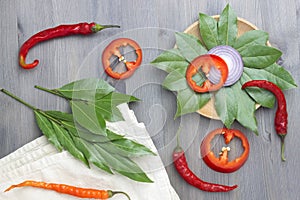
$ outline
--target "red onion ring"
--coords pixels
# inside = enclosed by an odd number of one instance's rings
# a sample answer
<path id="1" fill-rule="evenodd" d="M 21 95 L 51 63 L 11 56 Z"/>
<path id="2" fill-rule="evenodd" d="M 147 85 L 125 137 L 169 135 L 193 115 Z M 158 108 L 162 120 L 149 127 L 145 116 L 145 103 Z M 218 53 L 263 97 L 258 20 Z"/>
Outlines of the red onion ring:
<path id="1" fill-rule="evenodd" d="M 222 46 L 217 46 L 208 51 L 208 54 L 214 54 L 222 58 L 226 63 L 228 67 L 228 77 L 225 83 L 224 82 L 224 86 L 228 86 L 232 85 L 239 80 L 243 72 L 243 67 L 244 69 L 242 58 L 238 52 L 232 47 L 231 46 L 221 45 Z M 220 72 L 213 67 L 212 67 L 207 77 L 214 84 L 218 83 L 221 77 Z"/>

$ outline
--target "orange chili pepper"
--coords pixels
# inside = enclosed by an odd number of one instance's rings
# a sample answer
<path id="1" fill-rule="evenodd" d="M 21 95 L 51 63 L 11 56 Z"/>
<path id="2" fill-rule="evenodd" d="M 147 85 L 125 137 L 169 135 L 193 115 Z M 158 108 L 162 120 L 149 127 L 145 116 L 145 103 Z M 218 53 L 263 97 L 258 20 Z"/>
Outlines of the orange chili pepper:
<path id="1" fill-rule="evenodd" d="M 240 131 L 235 129 L 220 128 L 213 131 L 208 134 L 204 139 L 201 144 L 201 155 L 205 163 L 212 169 L 216 171 L 226 173 L 230 173 L 235 171 L 242 167 L 248 158 L 250 149 L 248 140 L 246 136 Z M 244 151 L 241 156 L 233 160 L 229 161 L 228 158 L 228 153 L 231 149 L 228 147 L 223 147 L 219 158 L 215 157 L 214 153 L 211 149 L 211 144 L 210 144 L 212 140 L 216 135 L 223 135 L 225 142 L 225 144 L 229 144 L 234 137 L 238 137 L 241 140 Z"/>
<path id="2" fill-rule="evenodd" d="M 113 41 L 105 48 L 103 53 L 102 56 L 102 61 L 103 67 L 106 73 L 111 77 L 117 79 L 125 79 L 131 76 L 134 72 L 140 65 L 142 61 L 142 52 L 141 48 L 135 41 L 128 38 L 120 38 Z M 120 73 L 113 71 L 111 67 L 110 59 L 112 55 L 114 55 L 118 57 L 120 62 L 124 62 L 125 65 L 127 69 L 127 71 Z M 125 59 L 124 55 L 122 55 L 119 49 L 122 46 L 130 46 L 134 49 L 137 56 L 136 60 L 134 61 L 130 61 L 130 62 Z"/>
<path id="3" fill-rule="evenodd" d="M 215 91 L 221 88 L 224 84 L 227 79 L 228 75 L 228 68 L 226 62 L 220 57 L 213 54 L 205 54 L 207 55 L 203 55 L 199 56 L 192 61 L 188 67 L 186 73 L 186 77 L 188 85 L 196 92 L 203 93 L 211 91 Z M 211 67 L 215 67 L 217 69 L 221 72 L 221 77 L 219 83 L 215 84 L 214 84 L 207 79 L 204 82 L 201 86 L 197 85 L 197 83 L 192 79 L 195 74 L 197 74 L 199 69 L 202 68 L 202 70 L 206 76 L 207 76 L 211 68 Z"/>
<path id="4" fill-rule="evenodd" d="M 10 187 L 5 190 L 4 192 L 6 192 L 17 187 L 24 187 L 26 186 L 40 188 L 55 191 L 59 193 L 66 194 L 82 198 L 105 199 L 106 199 L 110 198 L 116 194 L 123 194 L 130 200 L 130 197 L 126 193 L 121 191 L 101 190 L 94 189 L 88 188 L 81 188 L 64 184 L 48 183 L 28 180 L 19 184 L 10 186 Z"/>

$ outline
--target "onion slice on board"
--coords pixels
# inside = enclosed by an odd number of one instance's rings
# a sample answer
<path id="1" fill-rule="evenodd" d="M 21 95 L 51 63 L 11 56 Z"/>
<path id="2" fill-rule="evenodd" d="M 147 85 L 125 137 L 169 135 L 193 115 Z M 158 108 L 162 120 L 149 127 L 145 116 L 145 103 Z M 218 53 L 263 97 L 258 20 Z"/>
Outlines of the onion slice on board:
<path id="1" fill-rule="evenodd" d="M 217 46 L 213 48 L 208 51 L 208 54 L 213 54 L 218 56 L 222 58 L 226 63 L 228 67 L 228 77 L 225 83 L 224 82 L 224 86 L 228 86 L 232 85 L 239 80 L 243 72 L 243 63 L 242 58 L 238 52 L 232 47 L 231 46 L 221 45 L 222 46 Z M 212 68 L 209 73 L 208 79 L 214 84 L 218 83 L 221 77 L 220 72 L 214 68 Z"/>

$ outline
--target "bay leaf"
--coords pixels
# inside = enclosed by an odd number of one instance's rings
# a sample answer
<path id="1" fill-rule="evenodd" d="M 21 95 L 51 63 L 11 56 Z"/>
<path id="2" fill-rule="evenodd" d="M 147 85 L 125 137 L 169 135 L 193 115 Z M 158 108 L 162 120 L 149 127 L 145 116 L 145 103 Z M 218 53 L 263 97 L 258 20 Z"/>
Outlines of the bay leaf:
<path id="1" fill-rule="evenodd" d="M 126 103 L 138 101 L 140 100 L 135 97 L 130 95 L 114 92 L 112 92 L 107 95 L 100 97 L 99 98 L 96 94 L 96 99 L 94 103 L 95 109 L 97 113 L 101 114 L 104 119 L 111 122 L 122 121 L 124 120 L 122 114 L 117 107 L 119 105 L 123 103 Z"/>
<path id="2" fill-rule="evenodd" d="M 191 89 L 188 87 L 187 89 L 181 90 L 177 92 L 177 112 L 176 110 L 175 118 L 176 118 L 182 115 L 195 112 L 201 108 L 210 100 L 211 96 L 211 94 L 209 93 L 205 93 L 199 94 L 201 93 L 196 93 Z"/>
<path id="3" fill-rule="evenodd" d="M 38 126 L 44 135 L 47 137 L 48 141 L 54 145 L 58 151 L 62 151 L 63 149 L 63 148 L 55 133 L 55 131 L 52 126 L 51 121 L 42 114 L 41 111 L 35 110 L 34 109 L 35 118 Z"/>
<path id="4" fill-rule="evenodd" d="M 55 119 L 64 121 L 73 122 L 74 120 L 72 114 L 59 111 L 49 110 L 48 111 L 44 111 L 45 113 L 51 117 L 55 118 Z"/>
<path id="5" fill-rule="evenodd" d="M 165 79 L 162 85 L 165 88 L 171 91 L 176 91 L 185 89 L 189 87 L 186 80 L 185 73 L 186 69 L 182 68 L 180 68 L 178 69 L 173 71 L 168 74 Z"/>
<path id="6" fill-rule="evenodd" d="M 238 31 L 237 24 L 237 16 L 236 14 L 230 6 L 228 3 L 227 5 L 223 10 L 220 16 L 218 23 L 218 37 L 220 45 L 227 45 L 232 46 L 235 42 L 237 35 L 237 29 Z"/>
<path id="7" fill-rule="evenodd" d="M 112 154 L 102 147 L 101 144 L 95 144 L 95 146 L 98 152 L 105 160 L 113 170 L 133 180 L 141 182 L 146 182 L 150 183 L 153 182 L 146 174 L 135 162 L 130 159 L 126 157 L 121 156 L 117 154 Z"/>
<path id="8" fill-rule="evenodd" d="M 192 35 L 186 33 L 182 33 L 178 32 L 175 34 L 176 40 L 176 44 L 182 56 L 185 57 L 188 62 L 192 62 L 195 58 L 199 56 L 207 53 L 207 51 L 202 45 L 199 39 Z"/>
<path id="9" fill-rule="evenodd" d="M 106 149 L 111 153 L 118 154 L 125 157 L 138 157 L 148 155 L 157 155 L 147 147 L 143 145 L 132 140 L 125 138 L 121 138 L 123 139 L 120 139 L 105 143 L 102 143 L 101 146 L 102 147 Z"/>
<path id="10" fill-rule="evenodd" d="M 102 116 L 102 114 L 96 109 L 95 108 L 94 104 L 88 103 L 89 102 L 77 101 L 70 101 L 70 103 L 74 119 L 79 124 L 83 127 L 95 134 L 103 135 L 106 136 L 106 123 Z"/>
<path id="11" fill-rule="evenodd" d="M 290 72 L 289 72 L 283 67 L 275 63 L 263 69 L 248 68 L 244 68 L 244 73 L 253 80 L 261 80 L 266 79 L 274 83 L 283 90 L 291 89 L 297 87 L 297 85 Z"/>
<path id="12" fill-rule="evenodd" d="M 260 45 L 266 45 L 269 36 L 268 33 L 265 32 L 261 30 L 252 30 L 246 32 L 242 35 L 239 37 L 238 37 L 233 46 L 238 52 L 242 52 L 246 49 L 251 46 Z"/>
<path id="13" fill-rule="evenodd" d="M 62 121 L 62 124 L 64 127 L 66 129 L 74 136 L 85 140 L 91 142 L 95 143 L 106 142 L 110 141 L 110 139 L 108 137 L 96 134 L 93 133 L 84 128 L 77 124 L 75 126 L 75 123 L 73 122 Z"/>
<path id="14" fill-rule="evenodd" d="M 85 156 L 88 160 L 88 161 L 92 163 L 99 168 L 111 174 L 113 174 L 113 173 L 103 157 L 98 152 L 94 146 L 93 144 L 79 138 L 75 137 L 73 137 L 74 142 L 76 146 Z"/>
<path id="15" fill-rule="evenodd" d="M 245 67 L 262 69 L 263 68 L 267 67 L 273 64 L 279 59 L 282 54 L 283 53 L 279 50 L 275 48 L 267 46 L 261 45 L 253 45 L 255 46 L 250 46 L 242 51 L 243 52 L 240 52 Z"/>
<path id="16" fill-rule="evenodd" d="M 200 33 L 203 42 L 207 48 L 209 50 L 214 47 L 219 45 L 218 36 L 218 31 L 217 27 L 218 25 L 216 20 L 212 17 L 202 13 L 200 13 L 199 16 L 199 25 Z"/>
<path id="17" fill-rule="evenodd" d="M 79 150 L 77 148 L 74 143 L 74 142 L 66 129 L 65 129 L 59 125 L 52 121 L 51 120 L 52 125 L 58 139 L 64 148 L 72 155 L 76 158 L 80 160 L 84 163 L 89 167 L 89 164 L 86 158 L 83 153 Z"/>
<path id="18" fill-rule="evenodd" d="M 215 96 L 215 107 L 219 117 L 226 127 L 230 128 L 235 119 L 243 126 L 258 134 L 257 128 L 257 124 L 255 114 L 255 103 L 247 94 L 244 90 L 241 90 L 241 86 L 240 82 L 238 82 L 230 87 L 225 87 L 218 91 Z"/>
<path id="19" fill-rule="evenodd" d="M 58 92 L 64 96 L 70 99 L 77 99 L 90 100 L 95 98 L 95 94 L 102 95 L 106 95 L 111 92 L 115 90 L 114 88 L 105 81 L 101 79 L 93 78 L 89 78 L 87 79 L 83 79 L 76 81 L 70 83 L 65 85 L 58 89 L 53 90 L 53 91 Z"/>
<path id="20" fill-rule="evenodd" d="M 242 77 L 241 78 L 241 82 L 242 84 L 248 81 L 253 80 L 266 80 L 270 81 L 274 83 L 280 88 L 283 90 L 292 89 L 292 88 L 296 88 L 297 86 L 293 78 L 290 73 L 281 66 L 275 63 L 267 67 L 262 69 L 248 68 L 244 68 L 244 72 Z M 259 104 L 263 106 L 268 108 L 272 108 L 274 106 L 275 102 L 275 98 L 273 94 L 269 91 L 264 89 L 253 87 L 248 87 L 250 88 L 246 88 L 247 93 Z"/>
<path id="21" fill-rule="evenodd" d="M 151 62 L 156 68 L 160 69 L 169 73 L 180 68 L 186 68 L 189 64 L 185 58 L 180 54 L 179 50 L 175 48 L 176 49 L 173 49 L 167 50 L 160 54 L 156 59 Z"/>

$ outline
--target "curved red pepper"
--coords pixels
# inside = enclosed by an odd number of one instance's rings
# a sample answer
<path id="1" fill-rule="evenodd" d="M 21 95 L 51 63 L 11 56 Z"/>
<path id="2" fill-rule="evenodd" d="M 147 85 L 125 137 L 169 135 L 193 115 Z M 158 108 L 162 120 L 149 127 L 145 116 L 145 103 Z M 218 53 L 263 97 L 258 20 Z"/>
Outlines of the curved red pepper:
<path id="1" fill-rule="evenodd" d="M 220 57 L 216 55 L 210 54 L 205 54 L 207 55 L 202 55 L 194 59 L 190 64 L 187 69 L 186 73 L 186 77 L 188 85 L 196 92 L 203 93 L 210 91 L 215 91 L 221 88 L 224 84 L 227 79 L 228 75 L 228 68 L 226 62 Z M 201 86 L 197 85 L 197 83 L 192 79 L 195 74 L 197 74 L 199 69 L 201 68 L 205 75 L 208 75 L 209 71 L 210 71 L 211 67 L 215 67 L 217 69 L 221 72 L 221 77 L 219 83 L 215 84 L 211 83 L 207 78 Z"/>
<path id="2" fill-rule="evenodd" d="M 284 152 L 284 140 L 287 133 L 288 120 L 288 116 L 285 97 L 281 89 L 275 84 L 269 81 L 263 80 L 253 80 L 247 82 L 243 84 L 242 89 L 244 89 L 248 87 L 257 87 L 269 90 L 271 92 L 274 94 L 277 100 L 277 109 L 274 122 L 275 124 L 275 129 L 277 133 L 281 138 L 281 155 L 282 161 L 285 161 Z"/>
<path id="3" fill-rule="evenodd" d="M 80 23 L 76 24 L 60 25 L 56 27 L 50 28 L 37 33 L 31 37 L 21 46 L 19 54 L 19 63 L 22 68 L 27 69 L 31 69 L 35 67 L 39 64 L 39 60 L 34 60 L 34 62 L 29 64 L 26 64 L 25 60 L 28 52 L 32 47 L 38 43 L 55 38 L 78 34 L 83 35 L 88 35 L 102 30 L 106 28 L 115 27 L 120 27 L 117 25 L 100 25 L 93 22 L 94 23 Z"/>
<path id="4" fill-rule="evenodd" d="M 204 139 L 201 144 L 200 151 L 201 149 L 201 154 L 204 161 L 210 168 L 216 171 L 224 173 L 230 173 L 235 171 L 242 167 L 248 158 L 249 154 L 250 148 L 247 137 L 241 132 L 239 130 L 233 129 L 221 128 L 213 131 L 208 134 Z M 241 140 L 244 151 L 241 156 L 233 160 L 229 161 L 228 158 L 228 151 L 230 151 L 230 147 L 223 147 L 219 158 L 216 157 L 211 149 L 211 142 L 216 135 L 223 135 L 225 142 L 225 144 L 229 144 L 234 137 L 238 137 Z"/>
<path id="5" fill-rule="evenodd" d="M 135 41 L 128 38 L 120 38 L 111 42 L 105 49 L 102 55 L 102 61 L 103 67 L 106 73 L 111 77 L 117 79 L 124 79 L 130 77 L 134 72 L 140 65 L 142 61 L 142 52 L 141 48 Z M 110 59 L 112 55 L 116 56 L 118 57 L 120 62 L 123 61 L 127 69 L 127 71 L 120 73 L 113 71 L 111 67 Z M 135 61 L 127 61 L 121 53 L 119 49 L 122 46 L 131 46 L 135 51 L 137 57 Z"/>
<path id="6" fill-rule="evenodd" d="M 174 165 L 177 171 L 184 180 L 191 185 L 201 190 L 209 192 L 228 192 L 233 190 L 239 186 L 236 185 L 230 186 L 226 185 L 222 185 L 220 184 L 207 182 L 202 180 L 193 173 L 189 167 L 183 149 L 179 146 L 178 146 L 174 149 L 173 156 Z"/>

